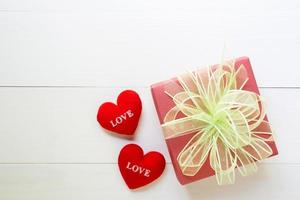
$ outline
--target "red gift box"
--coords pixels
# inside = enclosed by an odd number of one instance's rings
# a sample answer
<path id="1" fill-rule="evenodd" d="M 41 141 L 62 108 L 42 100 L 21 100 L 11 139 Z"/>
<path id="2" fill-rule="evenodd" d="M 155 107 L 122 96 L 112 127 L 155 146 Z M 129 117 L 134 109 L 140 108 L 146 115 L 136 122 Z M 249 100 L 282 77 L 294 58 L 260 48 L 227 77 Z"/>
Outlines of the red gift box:
<path id="1" fill-rule="evenodd" d="M 183 174 L 178 162 L 177 158 L 180 152 L 188 142 L 192 138 L 195 133 L 188 133 L 190 134 L 185 134 L 178 137 L 170 138 L 166 139 L 166 143 L 168 148 L 173 165 L 176 175 L 180 183 L 184 185 L 207 177 L 215 175 L 215 171 L 211 168 L 210 163 L 208 158 L 198 172 L 193 176 L 187 176 Z M 168 111 L 174 107 L 175 105 L 172 99 L 167 95 L 165 91 L 165 87 L 168 83 L 173 82 L 178 82 L 177 78 L 172 79 L 168 80 L 151 85 L 151 90 L 153 98 L 159 119 L 160 123 L 163 124 L 164 122 L 164 118 Z M 251 91 L 259 94 L 259 92 L 255 78 L 249 60 L 250 59 L 246 57 L 242 57 L 235 60 L 234 65 L 235 69 L 242 65 L 245 67 L 249 79 L 244 86 L 243 90 Z M 273 153 L 270 157 L 278 154 L 278 152 L 274 141 L 268 141 L 267 144 L 272 149 Z M 263 118 L 268 121 L 267 117 Z"/>

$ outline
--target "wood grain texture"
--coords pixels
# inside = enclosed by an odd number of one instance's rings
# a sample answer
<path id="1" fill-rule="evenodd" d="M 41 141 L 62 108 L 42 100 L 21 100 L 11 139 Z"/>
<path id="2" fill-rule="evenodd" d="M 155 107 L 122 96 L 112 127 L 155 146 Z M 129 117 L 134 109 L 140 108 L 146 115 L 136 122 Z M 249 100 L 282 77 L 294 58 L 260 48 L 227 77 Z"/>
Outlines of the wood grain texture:
<path id="1" fill-rule="evenodd" d="M 0 163 L 115 163 L 119 151 L 123 145 L 133 141 L 144 147 L 146 151 L 153 149 L 160 151 L 166 156 L 168 161 L 170 161 L 157 116 L 156 115 L 150 92 L 150 88 L 132 88 L 140 94 L 143 104 L 143 109 L 140 123 L 137 132 L 135 140 L 131 141 L 112 136 L 104 131 L 99 125 L 96 119 L 97 110 L 101 102 L 110 101 L 115 99 L 122 88 L 107 89 L 101 88 L 0 88 L 0 119 L 1 123 L 0 132 L 1 149 L 7 151 L 0 151 Z M 275 133 L 275 139 L 278 140 L 278 146 L 280 155 L 278 158 L 267 160 L 267 162 L 288 163 L 295 163 L 300 164 L 298 153 L 300 142 L 298 135 L 294 131 L 298 125 L 298 119 L 290 117 L 300 112 L 300 106 L 297 102 L 300 97 L 300 90 L 280 89 L 261 89 L 262 94 L 268 103 L 269 117 Z M 280 103 L 284 97 L 286 104 Z"/>
<path id="2" fill-rule="evenodd" d="M 218 186 L 214 176 L 186 186 L 181 186 L 177 181 L 171 165 L 167 165 L 165 172 L 156 182 L 144 188 L 133 191 L 128 190 L 120 175 L 116 164 L 96 164 L 90 165 L 84 164 L 70 165 L 0 165 L 0 198 L 7 200 L 41 200 L 58 200 L 62 199 L 67 200 L 96 199 L 164 199 L 177 200 L 188 199 L 192 200 L 205 199 L 211 199 L 216 200 L 220 199 L 237 200 L 244 199 L 248 200 L 257 199 L 270 199 L 279 200 L 288 198 L 291 199 L 297 199 L 298 195 L 298 186 L 297 181 L 300 177 L 299 170 L 299 165 L 283 165 L 279 164 L 273 165 L 265 164 L 261 164 L 257 173 L 247 178 L 237 175 L 236 184 L 222 187 Z"/>
<path id="3" fill-rule="evenodd" d="M 298 182 L 300 175 L 300 137 L 298 133 L 300 106 L 300 80 L 298 62 L 300 43 L 300 0 L 272 0 L 260 1 L 256 0 L 226 1 L 216 0 L 206 1 L 154 0 L 150 1 L 132 0 L 112 0 L 108 1 L 94 0 L 26 0 L 1 0 L 0 5 L 0 200 L 30 200 L 129 199 L 234 199 L 299 199 Z M 265 160 L 260 166 L 258 173 L 246 178 L 238 176 L 236 185 L 219 187 L 213 177 L 192 184 L 185 187 L 179 185 L 175 177 L 151 97 L 149 85 L 206 64 L 213 64 L 221 60 L 223 51 L 227 57 L 249 56 L 261 92 L 267 103 L 268 116 L 272 126 L 279 151 L 279 156 Z M 139 143 L 146 151 L 157 150 L 164 154 L 168 163 L 165 173 L 156 183 L 137 191 L 128 191 L 117 169 L 116 159 L 122 146 L 130 142 Z M 142 116 L 135 140 L 126 140 L 109 135 L 99 126 L 96 120 L 97 109 L 102 102 L 115 100 L 119 92 L 128 88 L 136 90 L 141 96 L 143 103 Z"/>
<path id="4" fill-rule="evenodd" d="M 169 78 L 187 69 L 194 69 L 205 64 L 213 64 L 221 60 L 224 42 L 228 47 L 225 51 L 229 57 L 250 56 L 259 86 L 267 87 L 291 87 L 300 86 L 298 75 L 294 70 L 295 60 L 299 55 L 300 39 L 300 31 L 297 25 L 300 24 L 300 10 L 298 1 L 282 4 L 277 1 L 253 1 L 236 3 L 236 1 L 220 1 L 203 5 L 197 1 L 184 5 L 173 1 L 145 3 L 131 1 L 126 4 L 116 0 L 109 3 L 98 1 L 94 8 L 90 8 L 97 1 L 79 2 L 74 4 L 63 1 L 43 1 L 39 3 L 35 1 L 24 2 L 20 1 L 4 1 L 0 5 L 0 24 L 3 31 L 0 32 L 0 85 L 81 85 L 114 87 L 115 86 L 148 86 L 152 83 Z M 267 72 L 269 78 L 264 78 Z"/>

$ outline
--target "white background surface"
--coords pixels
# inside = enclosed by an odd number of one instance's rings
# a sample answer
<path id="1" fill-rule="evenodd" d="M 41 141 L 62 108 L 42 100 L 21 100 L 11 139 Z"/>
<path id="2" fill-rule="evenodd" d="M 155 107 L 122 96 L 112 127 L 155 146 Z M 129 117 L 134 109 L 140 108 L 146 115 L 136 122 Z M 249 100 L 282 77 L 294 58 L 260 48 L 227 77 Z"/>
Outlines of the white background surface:
<path id="1" fill-rule="evenodd" d="M 0 200 L 37 200 L 128 199 L 294 199 L 299 199 L 300 159 L 299 106 L 300 92 L 299 58 L 300 40 L 300 2 L 296 0 L 253 1 L 221 1 L 129 0 L 112 0 L 108 1 L 94 0 L 26 0 L 0 0 Z M 262 94 L 267 101 L 269 119 L 273 127 L 280 156 L 268 159 L 260 165 L 258 173 L 248 178 L 237 177 L 236 184 L 222 187 L 217 185 L 214 177 L 197 182 L 184 187 L 177 182 L 163 138 L 150 93 L 149 85 L 202 65 L 218 63 L 221 58 L 224 44 L 228 47 L 227 52 L 230 57 L 249 56 Z M 120 176 L 116 162 L 119 150 L 130 141 L 114 137 L 106 133 L 100 128 L 95 119 L 98 107 L 103 101 L 114 101 L 119 92 L 128 88 L 136 90 L 142 98 L 144 109 L 135 141 L 147 151 L 156 150 L 164 154 L 168 163 L 164 175 L 155 183 L 138 191 L 129 191 Z"/>

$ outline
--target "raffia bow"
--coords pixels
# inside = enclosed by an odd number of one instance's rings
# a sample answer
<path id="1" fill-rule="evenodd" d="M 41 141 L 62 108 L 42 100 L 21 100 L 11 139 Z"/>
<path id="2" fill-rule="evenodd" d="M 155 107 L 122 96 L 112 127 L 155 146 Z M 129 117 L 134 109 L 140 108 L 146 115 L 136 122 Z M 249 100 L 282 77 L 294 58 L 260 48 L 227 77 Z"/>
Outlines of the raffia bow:
<path id="1" fill-rule="evenodd" d="M 166 139 L 177 137 L 191 133 L 195 133 L 178 155 L 177 160 L 182 173 L 187 176 L 195 176 L 207 159 L 209 159 L 210 165 L 215 172 L 218 185 L 235 183 L 235 174 L 234 169 L 237 167 L 240 173 L 244 176 L 251 174 L 257 170 L 256 162 L 272 155 L 272 150 L 266 142 L 273 141 L 272 135 L 269 124 L 265 119 L 265 112 L 262 100 L 260 96 L 254 92 L 243 90 L 244 86 L 248 80 L 247 72 L 243 64 L 236 69 L 234 59 L 214 67 L 209 67 L 204 71 L 191 72 L 178 77 L 178 83 L 173 82 L 165 86 L 165 93 L 172 98 L 175 106 L 167 112 L 162 125 Z"/>

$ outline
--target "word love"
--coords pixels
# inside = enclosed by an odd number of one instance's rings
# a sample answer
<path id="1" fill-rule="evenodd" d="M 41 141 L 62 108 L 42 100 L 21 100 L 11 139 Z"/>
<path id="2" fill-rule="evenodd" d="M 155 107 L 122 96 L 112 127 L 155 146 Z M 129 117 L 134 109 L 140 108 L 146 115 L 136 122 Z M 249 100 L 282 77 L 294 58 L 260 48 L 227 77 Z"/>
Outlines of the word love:
<path id="1" fill-rule="evenodd" d="M 126 112 L 117 117 L 113 120 L 110 121 L 110 125 L 111 124 L 113 128 L 119 125 L 120 124 L 124 123 L 122 122 L 128 119 L 133 117 L 134 115 L 134 114 L 131 110 L 127 110 Z"/>
<path id="2" fill-rule="evenodd" d="M 132 163 L 130 162 L 128 162 L 126 168 L 126 169 L 130 170 L 135 173 L 138 173 L 146 177 L 149 177 L 151 172 L 151 170 L 145 168 L 137 165 L 132 165 Z"/>
<path id="3" fill-rule="evenodd" d="M 144 153 L 142 148 L 136 144 L 129 144 L 124 146 L 120 152 L 118 159 L 118 163 L 119 169 L 124 180 L 127 185 L 130 189 L 135 189 L 141 187 L 150 183 L 160 177 L 165 167 L 165 159 L 161 153 L 155 151 L 151 151 L 145 154 Z"/>
<path id="4" fill-rule="evenodd" d="M 123 136 L 129 136 L 127 137 L 133 136 L 138 124 L 141 113 L 142 107 L 142 103 L 140 99 L 138 94 L 134 91 L 130 90 L 125 90 L 119 94 L 116 104 L 111 102 L 106 102 L 102 104 L 99 108 L 97 116 L 97 120 L 102 127 L 109 131 L 119 134 Z"/>

